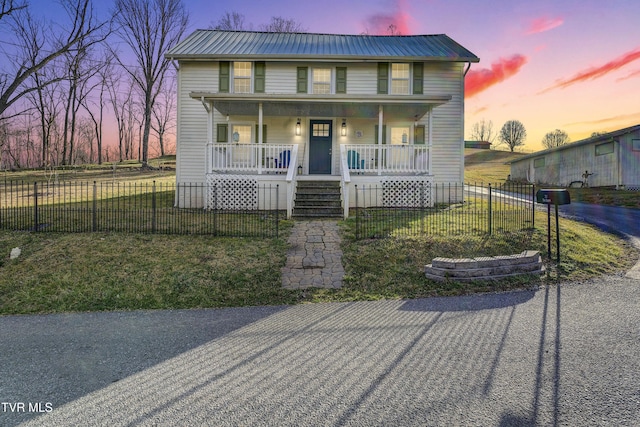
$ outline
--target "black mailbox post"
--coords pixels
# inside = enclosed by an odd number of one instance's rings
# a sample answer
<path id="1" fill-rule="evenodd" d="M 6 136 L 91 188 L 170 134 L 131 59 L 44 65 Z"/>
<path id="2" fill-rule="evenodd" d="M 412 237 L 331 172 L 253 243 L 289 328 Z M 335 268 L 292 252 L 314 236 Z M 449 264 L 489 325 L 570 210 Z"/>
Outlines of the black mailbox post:
<path id="1" fill-rule="evenodd" d="M 558 205 L 562 205 L 571 204 L 569 191 L 562 189 L 541 189 L 536 192 L 536 202 L 542 204 L 546 204 L 548 212 L 548 255 L 551 260 L 551 239 L 550 230 L 551 224 L 550 215 L 551 205 L 555 205 L 556 228 L 557 263 L 560 263 L 560 245 L 559 228 L 558 209 Z"/>

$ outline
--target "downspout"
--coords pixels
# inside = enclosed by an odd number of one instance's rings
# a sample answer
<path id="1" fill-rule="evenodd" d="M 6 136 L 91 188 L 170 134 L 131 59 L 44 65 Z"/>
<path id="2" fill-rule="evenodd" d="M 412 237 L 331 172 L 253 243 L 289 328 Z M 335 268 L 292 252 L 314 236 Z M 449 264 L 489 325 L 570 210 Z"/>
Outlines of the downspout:
<path id="1" fill-rule="evenodd" d="M 466 75 L 470 69 L 471 65 L 471 62 L 468 62 L 467 65 L 467 67 L 463 74 L 463 77 L 466 77 Z"/>

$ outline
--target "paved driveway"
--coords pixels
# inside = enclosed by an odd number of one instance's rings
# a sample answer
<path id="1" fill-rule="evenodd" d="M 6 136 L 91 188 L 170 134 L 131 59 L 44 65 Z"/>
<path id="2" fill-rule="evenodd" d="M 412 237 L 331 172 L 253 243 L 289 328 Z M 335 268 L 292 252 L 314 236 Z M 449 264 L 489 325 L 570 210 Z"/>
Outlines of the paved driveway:
<path id="1" fill-rule="evenodd" d="M 27 425 L 49 426 L 208 425 L 322 426 L 459 425 L 488 426 L 585 425 L 640 426 L 640 280 L 609 276 L 588 282 L 547 287 L 540 290 L 468 297 L 210 310 L 79 314 L 44 316 L 13 316 L 0 318 L 3 362 L 0 367 L 0 390 L 3 402 L 43 403 L 44 414 L 0 412 L 0 425 L 9 426 L 28 419 Z"/>

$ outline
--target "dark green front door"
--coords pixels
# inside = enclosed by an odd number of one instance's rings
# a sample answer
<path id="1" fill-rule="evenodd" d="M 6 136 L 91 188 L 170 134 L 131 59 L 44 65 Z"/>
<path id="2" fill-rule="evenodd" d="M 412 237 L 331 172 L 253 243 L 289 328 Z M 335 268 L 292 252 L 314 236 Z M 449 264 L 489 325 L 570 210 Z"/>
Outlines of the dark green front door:
<path id="1" fill-rule="evenodd" d="M 331 174 L 332 124 L 332 120 L 310 120 L 310 139 L 309 162 L 309 174 Z"/>

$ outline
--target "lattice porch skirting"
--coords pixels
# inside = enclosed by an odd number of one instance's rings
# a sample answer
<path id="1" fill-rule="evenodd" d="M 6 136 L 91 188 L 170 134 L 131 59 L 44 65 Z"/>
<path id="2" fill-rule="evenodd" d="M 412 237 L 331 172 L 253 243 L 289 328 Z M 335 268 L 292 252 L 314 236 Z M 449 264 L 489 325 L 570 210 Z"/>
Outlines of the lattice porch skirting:
<path id="1" fill-rule="evenodd" d="M 258 210 L 258 180 L 244 176 L 236 175 L 211 174 L 213 175 L 207 175 L 207 183 L 208 187 L 206 205 L 207 209 L 240 210 Z"/>
<path id="2" fill-rule="evenodd" d="M 432 196 L 431 186 L 432 182 L 430 178 L 425 178 L 419 177 L 415 178 L 407 177 L 387 178 L 382 181 L 382 202 L 384 207 L 432 207 L 434 202 Z"/>

